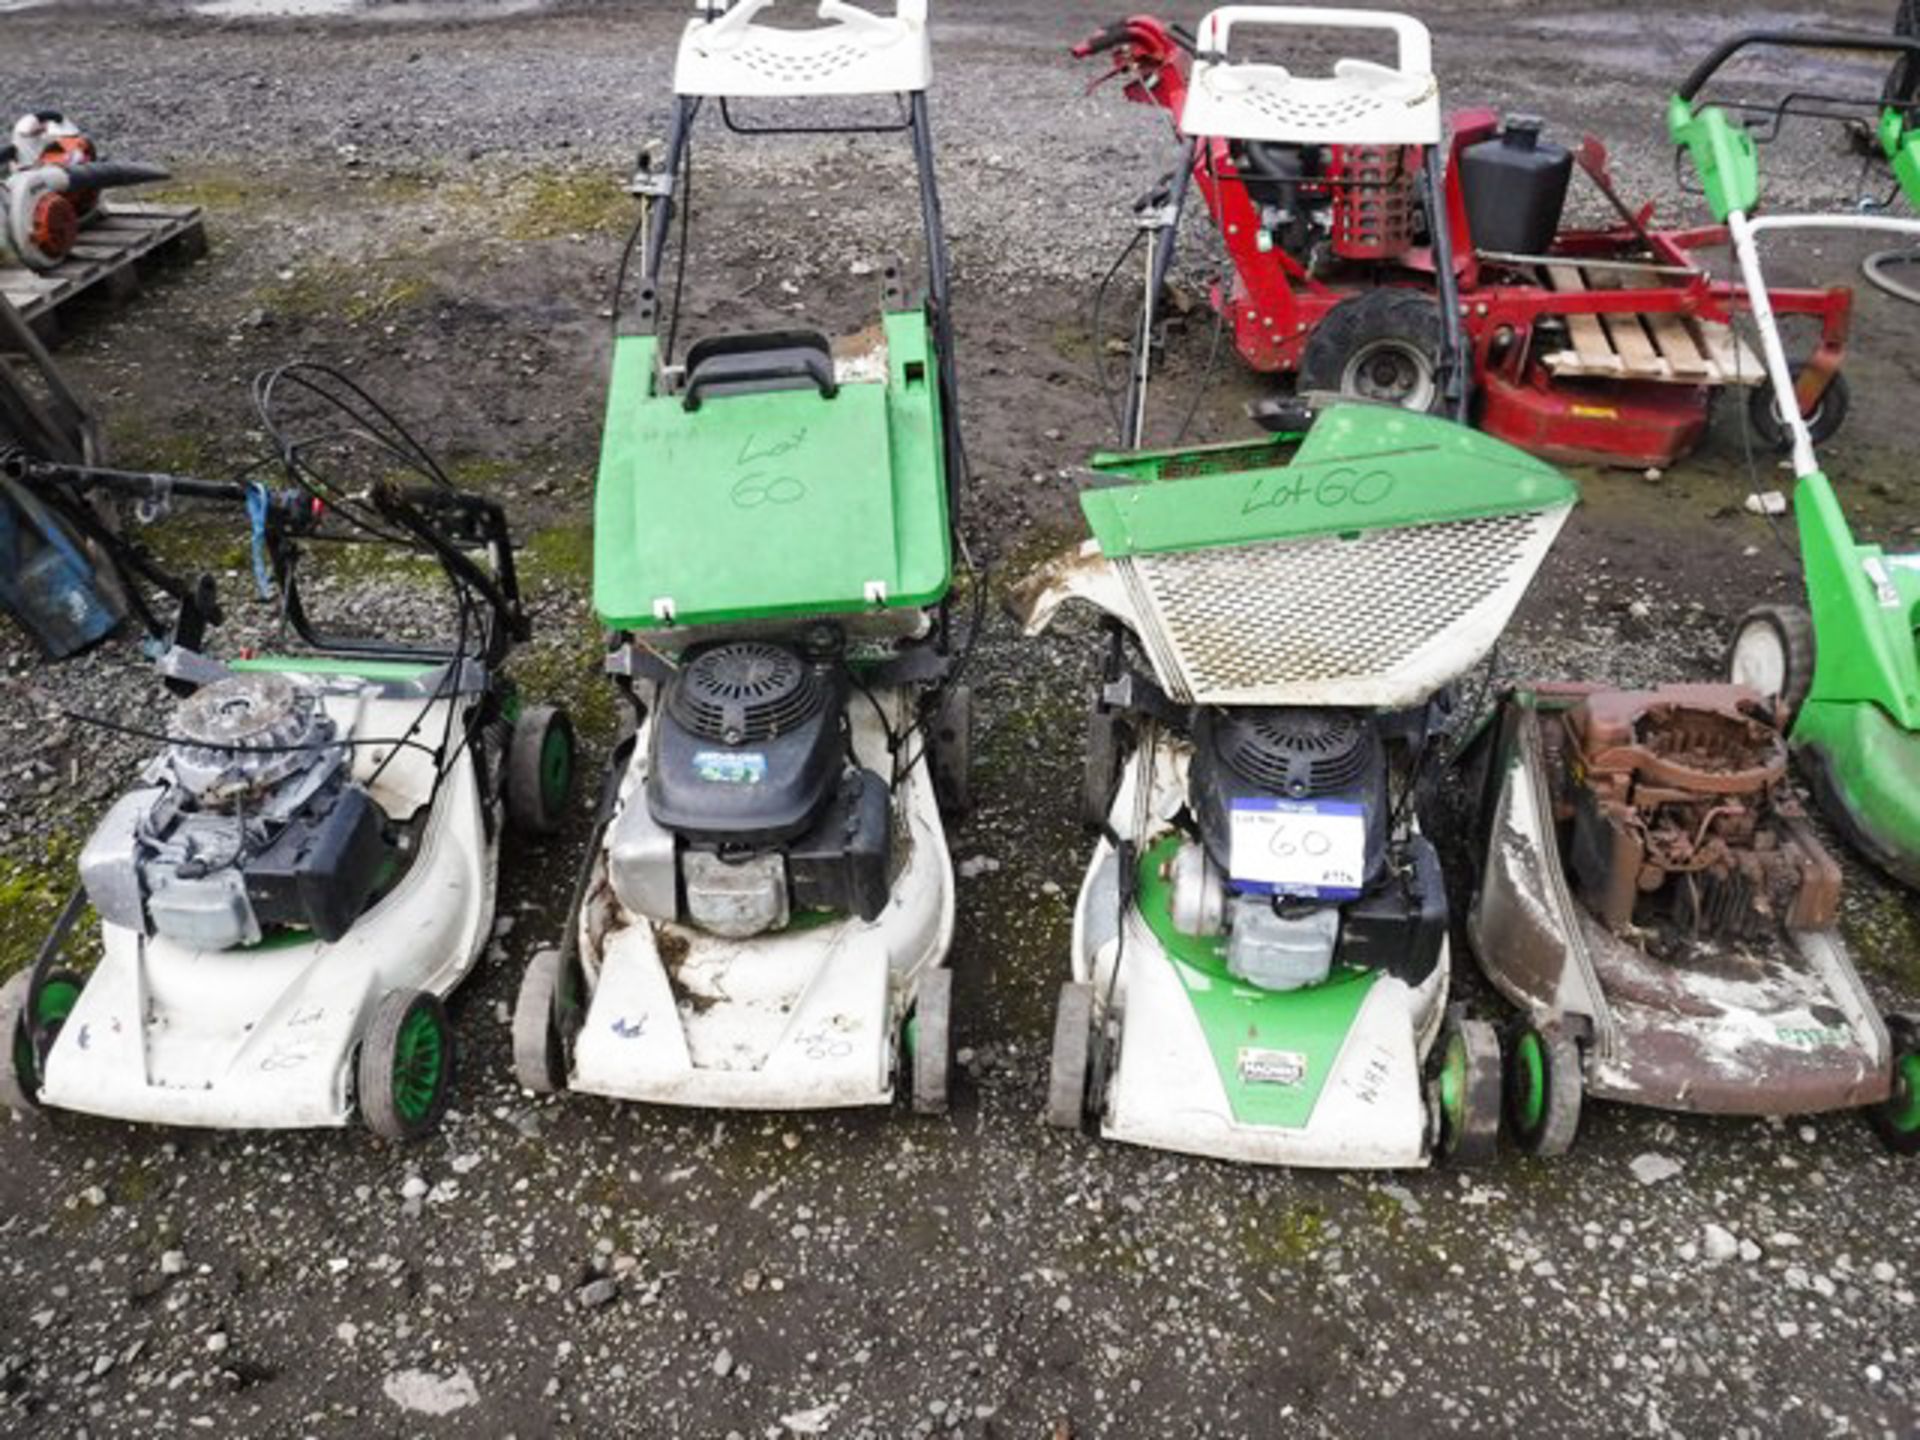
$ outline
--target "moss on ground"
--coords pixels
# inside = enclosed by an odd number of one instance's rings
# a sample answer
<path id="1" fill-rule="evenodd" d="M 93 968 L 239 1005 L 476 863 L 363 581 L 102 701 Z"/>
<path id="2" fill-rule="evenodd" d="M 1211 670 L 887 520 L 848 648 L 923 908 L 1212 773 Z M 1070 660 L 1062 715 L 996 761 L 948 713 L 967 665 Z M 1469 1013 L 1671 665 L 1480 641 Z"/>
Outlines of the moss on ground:
<path id="1" fill-rule="evenodd" d="M 295 319 L 337 317 L 356 324 L 383 320 L 426 302 L 435 291 L 431 281 L 410 262 L 388 259 L 355 264 L 335 257 L 299 263 L 256 292 L 257 301 L 267 309 Z"/>
<path id="2" fill-rule="evenodd" d="M 505 194 L 506 202 L 502 233 L 513 241 L 532 241 L 556 239 L 576 234 L 613 233 L 629 228 L 637 218 L 637 202 L 613 175 L 596 171 L 546 171 L 508 184 Z"/>
<path id="3" fill-rule="evenodd" d="M 0 860 L 0 978 L 5 978 L 30 964 L 74 886 L 78 840 L 65 830 L 53 830 L 32 853 L 17 852 Z"/>

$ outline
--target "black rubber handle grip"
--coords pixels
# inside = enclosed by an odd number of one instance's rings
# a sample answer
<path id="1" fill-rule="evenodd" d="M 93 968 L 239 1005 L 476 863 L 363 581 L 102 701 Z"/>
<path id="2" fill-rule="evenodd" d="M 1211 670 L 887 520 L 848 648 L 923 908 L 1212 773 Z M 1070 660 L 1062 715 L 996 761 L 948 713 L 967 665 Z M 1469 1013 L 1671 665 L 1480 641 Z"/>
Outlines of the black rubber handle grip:
<path id="1" fill-rule="evenodd" d="M 1903 56 L 1920 63 L 1920 39 L 1828 31 L 1754 31 L 1735 36 L 1724 42 L 1691 72 L 1678 91 L 1680 99 L 1691 101 L 1714 74 L 1739 52 L 1754 48 L 1767 48 L 1814 51 L 1866 51 Z"/>

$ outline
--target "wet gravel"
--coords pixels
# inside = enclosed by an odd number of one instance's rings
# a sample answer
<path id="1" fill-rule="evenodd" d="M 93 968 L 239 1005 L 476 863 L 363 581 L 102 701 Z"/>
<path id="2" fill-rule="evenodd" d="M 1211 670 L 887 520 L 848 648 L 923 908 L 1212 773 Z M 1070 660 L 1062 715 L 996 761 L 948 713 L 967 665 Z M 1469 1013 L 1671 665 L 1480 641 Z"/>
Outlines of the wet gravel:
<path id="1" fill-rule="evenodd" d="M 1072 819 L 1091 635 L 1082 623 L 1029 643 L 995 609 L 978 653 L 980 807 L 952 841 L 962 872 L 956 965 L 963 1078 L 951 1118 L 674 1114 L 574 1097 L 535 1102 L 511 1083 L 504 1016 L 527 956 L 550 940 L 586 822 L 511 869 L 491 958 L 453 1003 L 465 1051 L 455 1110 L 440 1136 L 401 1151 L 357 1133 L 269 1136 L 140 1130 L 68 1117 L 0 1129 L 0 1431 L 35 1436 L 513 1435 L 1007 1437 L 1511 1434 L 1777 1437 L 1920 1434 L 1920 1322 L 1911 1231 L 1915 1179 L 1848 1116 L 1771 1125 L 1592 1107 L 1571 1157 L 1466 1172 L 1363 1177 L 1250 1171 L 1063 1137 L 1040 1125 L 1048 1031 L 1085 844 Z M 607 190 L 664 119 L 668 48 L 685 6 L 581 5 L 494 19 L 448 7 L 398 5 L 349 21 L 214 22 L 166 5 L 94 5 L 0 16 L 0 93 L 69 104 L 127 157 L 164 159 L 209 212 L 213 254 L 72 333 L 60 356 L 105 411 L 118 456 L 224 472 L 260 451 L 244 383 L 256 367 L 300 351 L 352 365 L 473 482 L 507 498 L 527 548 L 539 640 L 515 661 L 529 687 L 596 694 L 577 543 L 587 513 L 611 283 L 625 222 Z M 1087 80 L 1060 51 L 1106 12 L 988 1 L 939 9 L 940 127 L 975 470 L 967 532 L 995 591 L 1075 531 L 1074 463 L 1109 438 L 1086 325 L 1089 288 L 1128 235 L 1124 205 L 1171 157 L 1164 125 Z M 1645 681 L 1712 674 L 1729 620 L 1756 597 L 1790 595 L 1794 568 L 1740 503 L 1753 481 L 1730 413 L 1699 456 L 1660 478 L 1598 472 L 1498 660 L 1498 674 Z M 1688 62 L 1733 24 L 1884 21 L 1880 6 L 1753 7 L 1473 6 L 1433 17 L 1451 104 L 1503 97 L 1613 142 L 1622 189 L 1680 207 L 1658 136 L 1660 95 Z M 903 165 L 838 142 L 702 151 L 691 321 L 716 325 L 767 311 L 830 326 L 865 322 L 876 260 L 910 216 Z M 69 846 L 147 748 L 71 715 L 151 727 L 166 702 L 130 643 L 51 668 L 0 629 L 0 966 L 12 966 Z M 1870 534 L 1910 534 L 1911 319 L 1863 296 L 1852 424 L 1829 456 Z M 1847 934 L 1886 1004 L 1920 1002 L 1915 903 L 1850 863 Z M 205 520 L 174 544 L 222 576 L 232 646 L 271 635 L 226 521 Z M 427 625 L 430 593 L 349 570 L 322 597 L 379 627 Z M 1830 199 L 1855 185 L 1833 146 L 1779 152 L 1780 201 Z M 1155 424 L 1171 429 L 1204 368 L 1207 325 L 1176 327 Z M 1227 362 L 1194 420 L 1197 437 L 1236 435 L 1254 386 Z M 1800 246 L 1782 273 L 1836 274 L 1854 252 Z M 1500 1013 L 1476 976 L 1460 976 L 1469 1003 Z"/>

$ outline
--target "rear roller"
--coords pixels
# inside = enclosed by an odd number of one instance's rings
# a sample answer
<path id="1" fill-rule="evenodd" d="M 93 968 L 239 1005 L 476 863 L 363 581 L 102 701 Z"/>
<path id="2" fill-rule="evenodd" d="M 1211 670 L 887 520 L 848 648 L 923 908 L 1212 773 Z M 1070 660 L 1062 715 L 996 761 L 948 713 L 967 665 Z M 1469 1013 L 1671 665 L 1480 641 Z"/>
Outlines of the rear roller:
<path id="1" fill-rule="evenodd" d="M 1578 1044 L 1565 1034 L 1546 1034 L 1528 1024 L 1514 1034 L 1507 1061 L 1505 1097 L 1509 1133 L 1524 1151 L 1542 1157 L 1559 1156 L 1571 1148 L 1578 1130 L 1582 1103 L 1582 1066 Z"/>

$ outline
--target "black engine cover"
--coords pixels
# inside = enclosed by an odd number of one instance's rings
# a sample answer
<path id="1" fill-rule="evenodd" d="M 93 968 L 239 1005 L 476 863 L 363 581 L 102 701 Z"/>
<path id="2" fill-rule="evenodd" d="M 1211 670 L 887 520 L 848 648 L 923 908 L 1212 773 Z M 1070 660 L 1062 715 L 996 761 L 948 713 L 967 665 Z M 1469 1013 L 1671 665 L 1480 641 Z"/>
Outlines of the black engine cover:
<path id="1" fill-rule="evenodd" d="M 382 814 L 368 792 L 357 785 L 347 785 L 324 812 L 302 814 L 287 824 L 265 849 L 244 865 L 243 875 L 248 898 L 261 927 L 300 927 L 326 943 L 340 940 L 364 912 L 390 855 Z"/>
<path id="2" fill-rule="evenodd" d="M 837 668 L 813 665 L 786 647 L 757 642 L 727 642 L 694 654 L 672 682 L 653 725 L 646 799 L 655 822 L 695 844 L 765 848 L 791 840 L 810 831 L 835 793 L 845 763 L 842 725 L 844 686 Z"/>
<path id="3" fill-rule="evenodd" d="M 1337 800 L 1362 805 L 1368 821 L 1363 886 L 1371 887 L 1383 871 L 1387 849 L 1389 800 L 1384 740 L 1373 717 L 1362 712 L 1294 707 L 1202 710 L 1196 717 L 1188 789 L 1204 845 L 1222 874 L 1231 874 L 1231 816 L 1235 799 Z"/>

